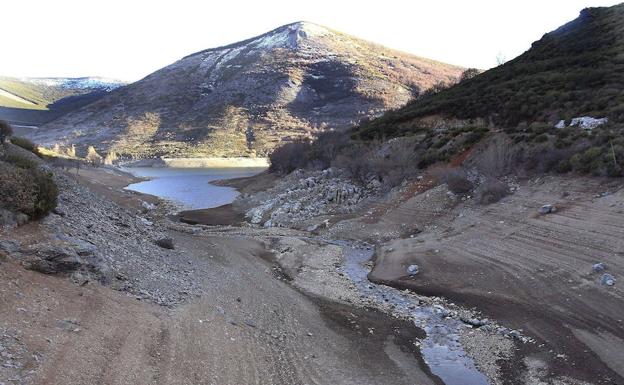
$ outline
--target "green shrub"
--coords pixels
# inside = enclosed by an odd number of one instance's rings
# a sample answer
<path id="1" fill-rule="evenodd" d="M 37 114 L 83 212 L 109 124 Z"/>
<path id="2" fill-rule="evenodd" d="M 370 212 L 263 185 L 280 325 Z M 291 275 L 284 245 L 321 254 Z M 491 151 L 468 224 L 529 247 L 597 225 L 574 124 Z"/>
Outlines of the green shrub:
<path id="1" fill-rule="evenodd" d="M 311 147 L 311 145 L 309 141 L 298 140 L 298 141 L 289 142 L 276 149 L 270 156 L 270 166 L 269 171 L 282 174 L 287 174 L 299 168 L 303 168 L 308 164 Z"/>
<path id="2" fill-rule="evenodd" d="M 582 173 L 598 173 L 600 168 L 602 165 L 601 157 L 602 153 L 601 149 L 597 147 L 591 147 L 582 153 L 573 155 L 570 160 L 572 165 L 573 169 Z"/>
<path id="3" fill-rule="evenodd" d="M 0 161 L 0 207 L 15 213 L 23 213 L 32 218 L 40 218 L 56 207 L 58 194 L 58 190 L 51 173 L 35 168 L 24 168 Z"/>
<path id="4" fill-rule="evenodd" d="M 19 168 L 26 169 L 34 169 L 38 167 L 38 164 L 32 159 L 17 153 L 6 154 L 3 158 L 3 160 L 9 163 L 14 165 Z"/>

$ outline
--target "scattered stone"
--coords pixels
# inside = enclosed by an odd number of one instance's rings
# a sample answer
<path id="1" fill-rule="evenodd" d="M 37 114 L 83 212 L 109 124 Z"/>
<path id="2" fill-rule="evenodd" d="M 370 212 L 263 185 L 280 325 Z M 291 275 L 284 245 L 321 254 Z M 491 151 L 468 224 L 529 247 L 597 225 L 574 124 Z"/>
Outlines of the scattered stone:
<path id="1" fill-rule="evenodd" d="M 599 263 L 597 263 L 592 266 L 592 270 L 597 273 L 605 271 L 607 269 L 607 265 L 605 263 L 601 262 Z"/>
<path id="2" fill-rule="evenodd" d="M 414 264 L 407 266 L 407 273 L 411 276 L 417 275 L 419 272 L 419 266 L 415 264 Z"/>
<path id="3" fill-rule="evenodd" d="M 487 318 L 483 319 L 473 318 L 464 317 L 460 317 L 460 320 L 465 323 L 472 326 L 477 327 L 481 327 L 489 324 L 490 322 Z"/>
<path id="4" fill-rule="evenodd" d="M 610 274 L 606 273 L 602 275 L 600 281 L 602 285 L 609 286 L 614 286 L 616 281 L 614 277 Z"/>
<path id="5" fill-rule="evenodd" d="M 156 207 L 155 205 L 145 201 L 144 200 L 141 204 L 142 208 L 150 211 L 155 209 Z"/>
<path id="6" fill-rule="evenodd" d="M 157 240 L 156 239 L 155 244 L 162 248 L 167 249 L 174 249 L 174 243 L 172 238 L 161 238 Z"/>
<path id="7" fill-rule="evenodd" d="M 556 211 L 556 207 L 554 205 L 550 204 L 545 204 L 547 205 L 544 205 L 538 210 L 539 214 L 544 215 L 557 212 Z"/>

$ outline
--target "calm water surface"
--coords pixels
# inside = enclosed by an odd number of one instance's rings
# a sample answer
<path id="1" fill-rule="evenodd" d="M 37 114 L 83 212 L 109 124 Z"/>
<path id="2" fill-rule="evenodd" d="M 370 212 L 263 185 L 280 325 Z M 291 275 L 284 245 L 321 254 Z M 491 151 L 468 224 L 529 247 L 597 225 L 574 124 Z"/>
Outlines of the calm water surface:
<path id="1" fill-rule="evenodd" d="M 192 209 L 211 208 L 230 203 L 240 194 L 234 188 L 211 185 L 211 181 L 250 176 L 257 174 L 265 170 L 265 168 L 166 168 L 132 167 L 123 170 L 136 176 L 150 178 L 150 180 L 132 184 L 126 187 L 126 189 L 143 193 L 154 195 L 172 202 L 182 210 Z"/>

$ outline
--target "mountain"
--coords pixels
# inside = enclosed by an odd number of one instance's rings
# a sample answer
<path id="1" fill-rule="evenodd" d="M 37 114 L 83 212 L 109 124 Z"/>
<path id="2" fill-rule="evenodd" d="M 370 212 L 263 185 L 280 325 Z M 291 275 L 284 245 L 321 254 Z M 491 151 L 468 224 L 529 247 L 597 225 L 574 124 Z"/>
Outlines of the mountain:
<path id="1" fill-rule="evenodd" d="M 34 138 L 41 143 L 77 144 L 78 150 L 92 144 L 101 151 L 114 150 L 119 153 L 136 157 L 167 156 L 264 156 L 282 142 L 313 135 L 328 128 L 344 129 L 363 119 L 376 116 L 389 109 L 403 105 L 421 92 L 440 82 L 453 83 L 462 72 L 461 68 L 389 49 L 312 23 L 299 22 L 280 27 L 262 35 L 234 44 L 206 50 L 187 56 L 133 84 L 115 90 L 100 100 L 46 125 Z"/>
<path id="2" fill-rule="evenodd" d="M 545 35 L 525 53 L 501 66 L 492 69 L 432 96 L 415 101 L 400 109 L 362 126 L 358 130 L 359 135 L 364 138 L 396 136 L 417 129 L 417 121 L 425 117 L 438 116 L 463 119 L 484 118 L 500 126 L 514 127 L 521 123 L 529 124 L 539 122 L 552 126 L 561 119 L 569 120 L 581 116 L 607 117 L 616 122 L 624 122 L 624 34 L 624 3 L 611 7 L 589 8 L 582 11 L 577 19 Z"/>
<path id="3" fill-rule="evenodd" d="M 36 125 L 48 122 L 70 111 L 84 106 L 102 97 L 111 91 L 125 84 L 120 81 L 96 77 L 64 78 L 22 78 L 0 77 L 0 119 L 9 121 L 15 124 Z"/>

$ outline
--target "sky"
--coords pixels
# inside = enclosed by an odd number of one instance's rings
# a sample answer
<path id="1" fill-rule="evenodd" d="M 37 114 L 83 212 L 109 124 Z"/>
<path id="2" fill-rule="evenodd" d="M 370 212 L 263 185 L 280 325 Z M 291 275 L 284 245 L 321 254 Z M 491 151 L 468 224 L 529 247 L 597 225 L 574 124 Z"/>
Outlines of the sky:
<path id="1" fill-rule="evenodd" d="M 316 0 L 300 1 L 262 0 L 250 1 L 228 0 L 169 0 L 4 0 L 2 6 L 2 38 L 0 42 L 0 76 L 65 77 L 100 76 L 128 81 L 135 81 L 193 52 L 228 44 L 261 34 L 282 25 L 303 20 L 308 21 L 413 54 L 467 67 L 486 69 L 496 65 L 498 56 L 503 56 L 509 60 L 525 51 L 544 34 L 577 17 L 581 9 L 591 6 L 608 6 L 620 2 L 605 0 L 474 0 L 470 1 L 430 0 L 387 0 L 367 1 Z"/>

